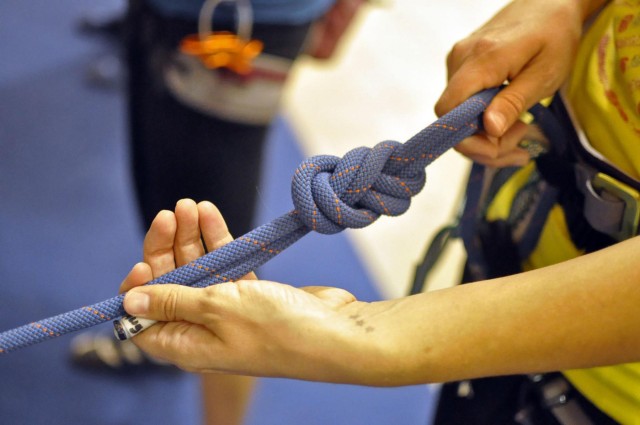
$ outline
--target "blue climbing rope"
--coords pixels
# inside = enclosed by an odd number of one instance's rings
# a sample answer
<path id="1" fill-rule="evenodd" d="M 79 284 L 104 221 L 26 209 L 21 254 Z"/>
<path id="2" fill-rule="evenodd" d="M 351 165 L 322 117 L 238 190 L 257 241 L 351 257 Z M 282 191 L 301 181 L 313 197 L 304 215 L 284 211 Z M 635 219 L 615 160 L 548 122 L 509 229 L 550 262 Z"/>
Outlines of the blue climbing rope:
<path id="1" fill-rule="evenodd" d="M 403 144 L 393 141 L 381 142 L 372 148 L 362 147 L 351 150 L 342 158 L 331 156 L 315 156 L 304 161 L 295 172 L 292 183 L 292 195 L 294 210 L 252 231 L 222 247 L 151 281 L 147 285 L 175 283 L 193 287 L 205 287 L 213 284 L 237 280 L 265 263 L 311 231 L 327 234 L 334 234 L 346 228 L 362 228 L 372 223 L 381 215 L 398 216 L 409 208 L 412 196 L 420 192 L 426 181 L 425 167 L 453 146 L 481 129 L 482 113 L 499 89 L 490 89 L 477 94 L 421 131 Z M 0 333 L 0 354 L 5 354 L 46 340 L 122 317 L 125 313 L 123 306 L 124 293 L 110 299 Z"/>

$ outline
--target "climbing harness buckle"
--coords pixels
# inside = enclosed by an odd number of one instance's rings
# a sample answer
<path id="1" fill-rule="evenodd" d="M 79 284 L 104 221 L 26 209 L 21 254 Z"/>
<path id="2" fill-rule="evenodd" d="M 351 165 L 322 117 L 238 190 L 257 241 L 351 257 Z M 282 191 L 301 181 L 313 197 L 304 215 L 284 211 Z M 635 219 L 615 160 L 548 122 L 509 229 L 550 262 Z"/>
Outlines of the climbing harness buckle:
<path id="1" fill-rule="evenodd" d="M 632 176 L 626 173 L 611 162 L 601 153 L 591 145 L 585 133 L 581 128 L 575 117 L 574 113 L 566 102 L 561 103 L 575 133 L 575 141 L 572 145 L 575 157 L 577 161 L 574 166 L 577 188 L 584 196 L 584 217 L 592 228 L 618 241 L 630 238 L 638 234 L 640 215 L 640 182 Z"/>
<path id="2" fill-rule="evenodd" d="M 529 403 L 518 411 L 514 419 L 517 423 L 525 425 L 530 424 L 539 423 L 533 415 L 539 407 L 549 412 L 556 420 L 561 425 L 594 425 L 594 423 L 576 400 L 574 391 L 568 380 L 563 376 L 559 374 L 550 374 L 548 375 L 536 374 L 528 377 L 532 384 L 537 394 L 538 403 L 533 404 Z"/>
<path id="3" fill-rule="evenodd" d="M 206 0 L 200 12 L 198 27 L 198 34 L 192 34 L 183 38 L 180 44 L 180 50 L 184 53 L 198 58 L 209 69 L 226 68 L 238 74 L 248 74 L 252 69 L 252 61 L 263 51 L 263 42 L 251 38 L 252 26 L 252 11 L 250 2 L 246 0 Z M 213 31 L 212 25 L 213 15 L 218 5 L 226 1 L 234 3 L 236 8 L 236 33 L 225 31 Z"/>
<path id="4" fill-rule="evenodd" d="M 614 202 L 622 202 L 622 215 L 617 230 L 611 232 L 611 236 L 618 240 L 622 240 L 630 238 L 638 234 L 640 219 L 640 192 L 631 187 L 608 175 L 598 171 L 591 180 L 591 184 L 597 195 L 604 199 L 614 197 Z"/>

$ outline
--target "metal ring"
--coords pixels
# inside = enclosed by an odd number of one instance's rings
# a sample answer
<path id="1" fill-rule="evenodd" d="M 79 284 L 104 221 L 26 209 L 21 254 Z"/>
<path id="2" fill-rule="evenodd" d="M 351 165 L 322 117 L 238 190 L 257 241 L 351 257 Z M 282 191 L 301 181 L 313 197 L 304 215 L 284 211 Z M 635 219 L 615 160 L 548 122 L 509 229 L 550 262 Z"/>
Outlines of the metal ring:
<path id="1" fill-rule="evenodd" d="M 203 40 L 213 32 L 213 27 L 212 23 L 215 10 L 221 3 L 225 2 L 234 3 L 236 7 L 236 32 L 238 37 L 245 40 L 250 40 L 252 31 L 253 15 L 250 0 L 206 0 L 200 11 L 198 25 L 198 31 L 200 39 Z"/>

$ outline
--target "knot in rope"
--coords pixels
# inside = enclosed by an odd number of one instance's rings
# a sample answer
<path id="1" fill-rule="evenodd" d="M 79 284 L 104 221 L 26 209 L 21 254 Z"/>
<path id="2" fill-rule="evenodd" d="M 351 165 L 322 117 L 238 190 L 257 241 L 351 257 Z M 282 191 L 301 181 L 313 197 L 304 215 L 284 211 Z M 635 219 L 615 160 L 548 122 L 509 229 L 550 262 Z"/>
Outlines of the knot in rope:
<path id="1" fill-rule="evenodd" d="M 327 155 L 311 157 L 303 162 L 295 172 L 292 182 L 292 198 L 299 219 L 307 228 L 323 234 L 335 234 L 347 228 L 363 228 L 375 221 L 382 215 L 395 216 L 402 214 L 409 208 L 412 196 L 420 192 L 426 183 L 426 167 L 458 142 L 478 131 L 482 127 L 481 114 L 498 89 L 490 89 L 473 96 L 464 103 L 415 135 L 405 143 L 391 141 L 381 142 L 372 148 L 362 147 L 351 150 L 342 158 Z"/>
<path id="2" fill-rule="evenodd" d="M 327 155 L 311 157 L 303 162 L 295 172 L 292 183 L 292 198 L 300 219 L 308 228 L 323 234 L 334 234 L 346 228 L 362 228 L 369 225 L 382 215 L 395 216 L 402 214 L 409 208 L 412 197 L 424 187 L 426 179 L 424 167 L 414 167 L 413 172 L 407 173 L 406 169 L 409 164 L 409 159 L 398 155 L 402 150 L 402 144 L 394 141 L 384 141 L 371 148 L 361 147 L 351 150 L 342 158 Z M 396 162 L 404 162 L 405 166 L 400 168 L 387 165 Z"/>

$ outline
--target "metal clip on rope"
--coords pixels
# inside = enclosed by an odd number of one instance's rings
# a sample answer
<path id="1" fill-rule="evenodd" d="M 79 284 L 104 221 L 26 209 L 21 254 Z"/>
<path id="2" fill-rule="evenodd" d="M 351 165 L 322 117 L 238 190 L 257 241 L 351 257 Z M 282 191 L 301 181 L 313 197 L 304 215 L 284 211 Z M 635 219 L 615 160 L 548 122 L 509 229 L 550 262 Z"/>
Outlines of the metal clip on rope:
<path id="1" fill-rule="evenodd" d="M 307 159 L 296 170 L 292 184 L 292 195 L 294 210 L 252 231 L 224 246 L 147 283 L 149 285 L 171 283 L 195 287 L 205 287 L 217 283 L 233 281 L 256 269 L 312 230 L 326 234 L 337 233 L 346 228 L 361 228 L 373 223 L 380 215 L 397 216 L 409 209 L 411 197 L 421 190 L 426 180 L 425 167 L 459 142 L 481 129 L 483 112 L 499 89 L 490 89 L 477 94 L 415 135 L 404 144 L 392 141 L 379 143 L 374 148 L 360 147 L 349 152 L 342 158 L 331 156 L 318 156 Z M 30 345 L 105 322 L 121 318 L 125 313 L 122 303 L 124 293 L 110 299 L 0 333 L 0 354 L 5 354 Z M 129 318 L 128 323 L 136 335 L 146 327 L 139 319 Z M 122 334 L 127 336 L 128 327 Z"/>

